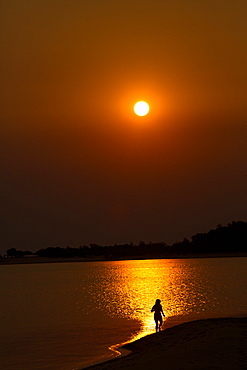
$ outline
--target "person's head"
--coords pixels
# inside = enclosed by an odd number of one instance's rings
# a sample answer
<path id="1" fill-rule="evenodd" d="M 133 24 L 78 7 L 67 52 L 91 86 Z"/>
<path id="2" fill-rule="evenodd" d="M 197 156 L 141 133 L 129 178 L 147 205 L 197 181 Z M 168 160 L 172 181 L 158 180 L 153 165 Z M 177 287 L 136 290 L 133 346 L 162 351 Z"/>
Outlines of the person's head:
<path id="1" fill-rule="evenodd" d="M 159 305 L 161 301 L 159 300 L 161 299 L 156 299 L 156 304 Z"/>

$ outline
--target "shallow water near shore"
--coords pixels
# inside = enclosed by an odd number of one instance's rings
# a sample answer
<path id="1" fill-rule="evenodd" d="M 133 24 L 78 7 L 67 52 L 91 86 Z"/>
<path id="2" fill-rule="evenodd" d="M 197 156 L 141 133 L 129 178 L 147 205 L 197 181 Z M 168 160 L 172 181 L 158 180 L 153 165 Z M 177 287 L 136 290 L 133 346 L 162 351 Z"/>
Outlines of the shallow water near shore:
<path id="1" fill-rule="evenodd" d="M 203 259 L 146 260 L 102 262 L 60 263 L 0 266 L 0 276 L 1 302 L 0 306 L 1 324 L 0 352 L 1 368 L 14 370 L 29 369 L 52 369 L 67 370 L 85 367 L 98 360 L 103 360 L 112 356 L 112 352 L 108 350 L 109 346 L 137 339 L 154 331 L 153 315 L 150 310 L 156 298 L 160 298 L 167 318 L 164 327 L 195 319 L 214 317 L 245 315 L 247 311 L 247 258 L 217 258 Z"/>

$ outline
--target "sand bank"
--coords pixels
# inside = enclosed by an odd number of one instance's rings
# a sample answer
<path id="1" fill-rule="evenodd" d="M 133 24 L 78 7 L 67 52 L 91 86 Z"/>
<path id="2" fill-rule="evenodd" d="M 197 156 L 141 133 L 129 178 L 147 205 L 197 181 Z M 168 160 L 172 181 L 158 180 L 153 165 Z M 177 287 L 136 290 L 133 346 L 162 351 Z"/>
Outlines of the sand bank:
<path id="1" fill-rule="evenodd" d="M 247 257 L 247 253 L 216 253 L 212 254 L 204 254 L 174 255 L 156 257 L 152 256 L 150 257 L 146 256 L 140 257 L 122 258 L 118 259 L 107 259 L 103 256 L 93 257 L 90 258 L 74 257 L 69 258 L 65 257 L 35 257 L 37 256 L 18 258 L 4 258 L 0 259 L 0 265 L 8 265 L 23 264 L 46 263 L 72 262 L 100 262 L 102 261 L 107 262 L 129 260 L 134 260 L 157 259 L 180 259 L 203 258 L 232 258 Z"/>
<path id="2" fill-rule="evenodd" d="M 228 318 L 206 319 L 186 323 L 173 327 L 169 328 L 159 333 L 149 335 L 123 347 L 123 348 L 133 351 L 126 356 L 113 359 L 107 362 L 92 366 L 88 369 L 92 370 L 115 369 L 133 369 L 151 370 L 156 369 L 178 370 L 195 369 L 199 370 L 208 369 L 227 369 L 231 370 L 240 369 L 247 369 L 247 317 L 244 318 Z"/>

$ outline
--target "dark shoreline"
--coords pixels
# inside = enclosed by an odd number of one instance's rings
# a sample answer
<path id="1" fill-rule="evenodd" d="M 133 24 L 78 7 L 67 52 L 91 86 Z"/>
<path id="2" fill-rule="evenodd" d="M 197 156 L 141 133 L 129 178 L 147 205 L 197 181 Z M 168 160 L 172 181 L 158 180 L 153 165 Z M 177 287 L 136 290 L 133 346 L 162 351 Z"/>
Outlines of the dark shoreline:
<path id="1" fill-rule="evenodd" d="M 116 259 L 105 259 L 104 257 L 100 258 L 99 257 L 91 258 L 79 258 L 75 257 L 69 258 L 61 258 L 39 257 L 33 257 L 11 258 L 4 258 L 0 260 L 0 265 L 6 265 L 25 264 L 48 263 L 76 262 L 108 262 L 115 261 L 138 260 L 144 260 L 151 259 L 155 260 L 160 259 L 181 259 L 204 258 L 220 258 L 247 257 L 247 253 L 213 253 L 215 254 L 209 253 L 211 254 L 198 254 L 182 255 L 162 256 L 156 257 L 150 256 L 136 257 Z"/>
<path id="2" fill-rule="evenodd" d="M 208 369 L 212 368 L 217 369 L 244 369 L 247 363 L 247 317 L 227 317 L 225 318 L 214 318 L 197 320 L 184 323 L 168 328 L 161 332 L 156 334 L 151 334 L 135 341 L 124 345 L 123 348 L 131 352 L 126 355 L 120 356 L 107 361 L 92 365 L 83 369 L 97 370 L 124 369 L 133 370 L 138 369 L 147 370 L 154 369 L 161 370 L 167 367 L 171 370 L 178 370 L 182 369 L 189 370 Z"/>

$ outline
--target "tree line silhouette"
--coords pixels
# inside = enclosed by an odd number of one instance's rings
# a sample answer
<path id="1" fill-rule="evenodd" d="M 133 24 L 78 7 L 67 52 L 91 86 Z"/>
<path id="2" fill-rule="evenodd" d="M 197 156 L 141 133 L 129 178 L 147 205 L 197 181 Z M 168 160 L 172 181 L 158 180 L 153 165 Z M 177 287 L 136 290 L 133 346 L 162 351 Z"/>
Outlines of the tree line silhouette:
<path id="1" fill-rule="evenodd" d="M 171 245 L 162 242 L 154 243 L 150 242 L 147 244 L 142 241 L 136 246 L 132 242 L 128 244 L 108 246 L 101 246 L 97 244 L 91 244 L 88 246 L 80 246 L 79 248 L 65 247 L 50 247 L 37 250 L 34 254 L 30 251 L 22 251 L 11 248 L 6 251 L 6 255 L 13 258 L 34 255 L 39 257 L 62 258 L 84 258 L 86 259 L 99 258 L 108 260 L 113 259 L 150 258 L 164 258 L 184 256 L 201 256 L 209 254 L 243 254 L 247 252 L 247 223 L 242 221 L 234 221 L 226 226 L 218 225 L 216 229 L 211 230 L 206 233 L 198 233 L 192 236 L 190 241 L 186 238 L 181 242 L 177 242 Z"/>

